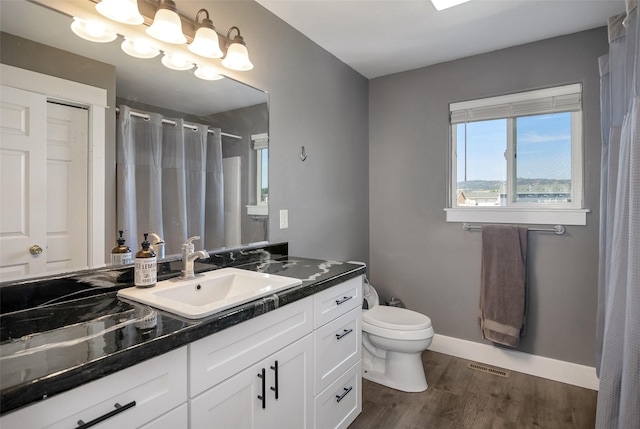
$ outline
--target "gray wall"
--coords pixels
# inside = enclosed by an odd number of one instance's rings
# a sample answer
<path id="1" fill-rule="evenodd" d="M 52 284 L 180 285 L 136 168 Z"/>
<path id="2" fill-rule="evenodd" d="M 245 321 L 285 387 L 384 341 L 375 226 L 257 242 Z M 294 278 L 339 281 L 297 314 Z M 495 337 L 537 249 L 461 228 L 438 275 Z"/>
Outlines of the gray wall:
<path id="1" fill-rule="evenodd" d="M 591 210 L 585 226 L 569 226 L 564 236 L 546 233 L 529 233 L 529 303 L 528 332 L 521 342 L 519 351 L 587 365 L 594 365 L 594 340 L 597 294 L 599 183 L 600 145 L 598 56 L 607 52 L 607 35 L 605 29 L 596 29 L 375 79 L 370 82 L 369 127 L 370 143 L 370 280 L 383 295 L 400 297 L 410 308 L 430 315 L 437 334 L 483 343 L 477 321 L 478 308 L 481 236 L 479 232 L 463 232 L 460 223 L 446 223 L 444 209 L 447 199 L 448 103 L 575 82 L 583 83 L 585 206 Z"/>
<path id="2" fill-rule="evenodd" d="M 340 261 L 356 259 L 366 261 L 369 253 L 368 136 L 368 80 L 325 51 L 255 2 L 243 1 L 219 1 L 211 2 L 192 1 L 179 3 L 179 8 L 196 13 L 200 7 L 209 8 L 216 28 L 222 31 L 235 24 L 240 27 L 255 67 L 251 72 L 229 73 L 232 77 L 269 92 L 270 138 L 269 204 L 270 208 L 269 237 L 271 242 L 288 241 L 290 254 L 316 258 L 326 258 Z M 282 208 L 289 210 L 289 229 L 279 229 L 279 212 Z M 298 157 L 304 144 L 308 157 L 304 162 Z"/>

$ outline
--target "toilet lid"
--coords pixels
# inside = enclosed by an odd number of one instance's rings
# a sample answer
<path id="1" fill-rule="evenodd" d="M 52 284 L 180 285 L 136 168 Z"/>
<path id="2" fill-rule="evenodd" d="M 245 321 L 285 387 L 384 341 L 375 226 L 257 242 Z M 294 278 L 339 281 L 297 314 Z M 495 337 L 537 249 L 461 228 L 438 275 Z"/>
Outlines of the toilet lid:
<path id="1" fill-rule="evenodd" d="M 372 325 L 387 329 L 404 330 L 419 330 L 431 327 L 431 321 L 429 317 L 420 313 L 404 308 L 378 305 L 369 310 L 363 312 L 363 320 Z"/>

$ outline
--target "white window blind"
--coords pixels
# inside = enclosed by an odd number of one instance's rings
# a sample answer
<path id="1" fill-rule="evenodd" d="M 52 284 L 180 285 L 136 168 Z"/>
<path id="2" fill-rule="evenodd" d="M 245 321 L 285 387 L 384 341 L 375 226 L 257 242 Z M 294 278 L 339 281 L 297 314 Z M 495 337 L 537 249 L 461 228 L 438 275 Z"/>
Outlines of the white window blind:
<path id="1" fill-rule="evenodd" d="M 582 91 L 581 84 L 574 84 L 564 86 L 540 90 L 531 91 L 503 96 L 493 97 L 463 102 L 450 103 L 451 124 L 506 118 L 561 112 L 573 112 L 581 110 L 581 95 Z"/>

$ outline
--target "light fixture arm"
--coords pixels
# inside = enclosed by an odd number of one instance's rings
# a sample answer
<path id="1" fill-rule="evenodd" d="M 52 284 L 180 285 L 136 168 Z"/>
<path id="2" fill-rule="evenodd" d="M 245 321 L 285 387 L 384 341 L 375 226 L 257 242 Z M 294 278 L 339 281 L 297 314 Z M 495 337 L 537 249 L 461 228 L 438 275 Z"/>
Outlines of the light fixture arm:
<path id="1" fill-rule="evenodd" d="M 231 44 L 232 43 L 238 43 L 246 47 L 246 43 L 244 41 L 243 37 L 241 36 L 240 29 L 236 26 L 232 26 L 228 31 L 226 36 L 227 42 L 227 46 Z M 231 34 L 233 30 L 237 30 L 237 34 L 232 40 L 231 38 Z"/>
<path id="2" fill-rule="evenodd" d="M 209 17 L 209 12 L 205 9 L 201 9 L 197 12 L 196 16 L 196 20 L 195 22 L 196 26 L 196 30 L 201 27 L 212 28 L 215 32 L 215 28 L 212 21 Z M 205 18 L 202 19 L 202 23 L 200 20 L 200 16 L 205 13 Z"/>

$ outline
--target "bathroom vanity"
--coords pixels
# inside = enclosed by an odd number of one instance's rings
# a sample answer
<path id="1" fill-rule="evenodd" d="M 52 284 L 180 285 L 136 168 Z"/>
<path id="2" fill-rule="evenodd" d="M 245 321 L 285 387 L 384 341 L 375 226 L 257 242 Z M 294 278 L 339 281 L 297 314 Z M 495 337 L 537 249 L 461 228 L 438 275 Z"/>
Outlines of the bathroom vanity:
<path id="1" fill-rule="evenodd" d="M 2 381 L 2 428 L 88 427 L 98 419 L 105 419 L 94 427 L 115 428 L 293 428 L 346 428 L 361 411 L 361 319 L 363 266 L 275 255 L 267 249 L 256 249 L 238 257 L 211 256 L 210 260 L 225 260 L 215 267 L 229 266 L 301 279 L 303 284 L 200 320 L 190 320 L 117 298 L 117 289 L 78 299 L 2 315 L 1 371 Z M 46 314 L 56 314 L 57 326 L 45 326 Z M 98 274 L 102 283 L 110 275 Z M 32 333 L 23 332 L 28 324 Z"/>

